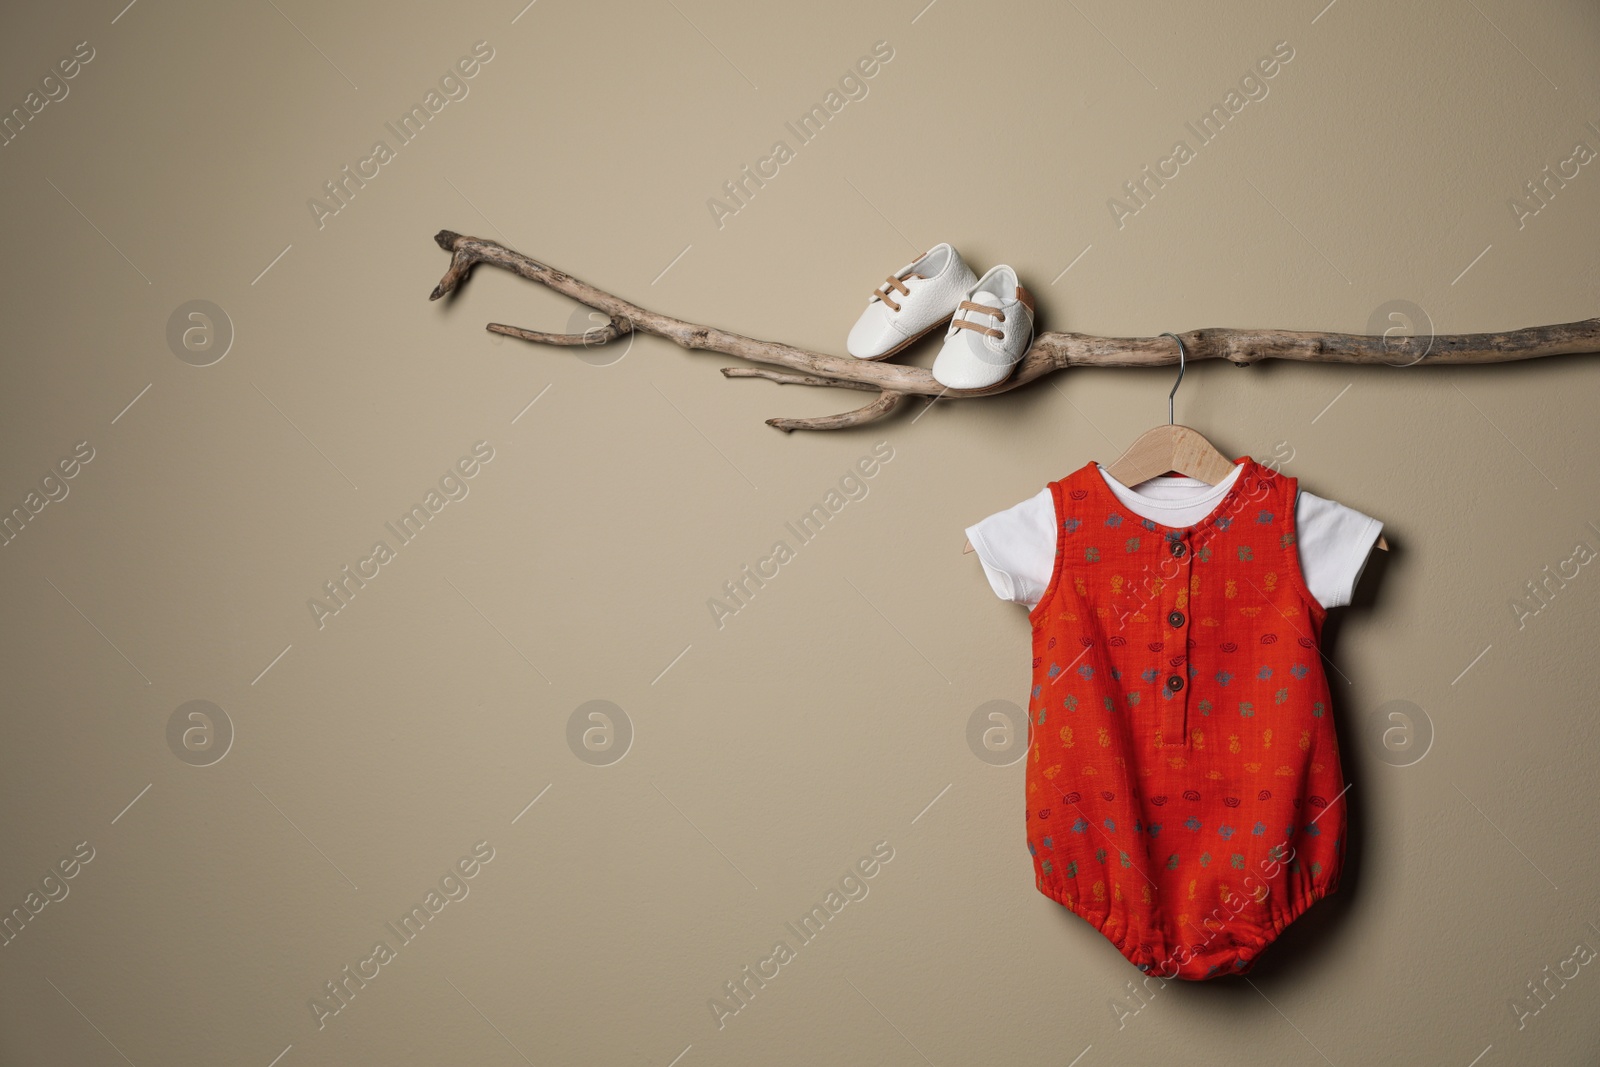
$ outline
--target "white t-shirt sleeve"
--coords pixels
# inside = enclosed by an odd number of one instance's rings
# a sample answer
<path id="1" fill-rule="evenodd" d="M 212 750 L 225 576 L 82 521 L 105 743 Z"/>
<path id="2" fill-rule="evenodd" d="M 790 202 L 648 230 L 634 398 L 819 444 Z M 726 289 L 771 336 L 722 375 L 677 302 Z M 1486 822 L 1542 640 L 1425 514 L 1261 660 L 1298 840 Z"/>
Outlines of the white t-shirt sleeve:
<path id="1" fill-rule="evenodd" d="M 982 520 L 965 531 L 977 554 L 993 591 L 1000 599 L 1020 604 L 1032 611 L 1043 596 L 1053 574 L 1058 533 L 1054 502 L 1048 487 L 1031 498 Z M 1297 552 L 1308 589 L 1324 609 L 1350 605 L 1356 585 L 1384 525 L 1380 521 L 1355 510 L 1302 490 L 1296 500 Z"/>
<path id="2" fill-rule="evenodd" d="M 1346 606 L 1352 602 L 1354 588 L 1384 525 L 1380 521 L 1355 510 L 1301 490 L 1296 501 L 1297 546 L 1302 570 L 1308 589 L 1324 608 Z"/>
<path id="3" fill-rule="evenodd" d="M 1048 486 L 1032 498 L 982 520 L 965 531 L 978 556 L 991 586 L 1000 599 L 1021 604 L 1031 610 L 1043 596 L 1053 574 L 1057 542 L 1055 506 Z"/>

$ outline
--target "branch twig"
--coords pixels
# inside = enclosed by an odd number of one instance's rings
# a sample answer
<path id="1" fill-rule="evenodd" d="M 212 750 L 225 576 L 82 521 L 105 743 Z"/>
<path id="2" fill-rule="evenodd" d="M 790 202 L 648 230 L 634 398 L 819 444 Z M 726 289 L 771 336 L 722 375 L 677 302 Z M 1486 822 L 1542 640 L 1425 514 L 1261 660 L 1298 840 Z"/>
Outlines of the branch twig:
<path id="1" fill-rule="evenodd" d="M 581 334 L 550 334 L 492 322 L 485 327 L 490 332 L 505 335 L 532 342 L 560 346 L 599 346 L 630 332 L 631 328 L 625 323 L 620 325 L 614 321 Z"/>
<path id="2" fill-rule="evenodd" d="M 852 411 L 820 418 L 770 419 L 767 423 L 785 431 L 836 429 L 866 424 L 891 414 L 907 396 L 918 395 L 955 400 L 997 395 L 1072 366 L 1154 367 L 1177 363 L 1177 348 L 1166 337 L 1112 338 L 1064 332 L 1040 333 L 1009 379 L 983 390 L 949 390 L 938 384 L 925 368 L 822 354 L 677 319 L 640 307 L 496 242 L 443 230 L 434 239 L 451 257 L 451 264 L 429 298 L 436 300 L 457 290 L 479 262 L 498 267 L 545 286 L 607 315 L 609 323 L 583 334 L 552 334 L 489 323 L 489 331 L 543 344 L 593 347 L 637 331 L 663 337 L 686 349 L 711 351 L 789 370 L 788 374 L 764 368 L 723 368 L 724 376 L 762 378 L 783 384 L 800 384 L 879 392 L 875 401 Z M 1223 358 L 1241 366 L 1268 359 L 1398 366 L 1505 362 L 1564 354 L 1600 352 L 1600 317 L 1577 322 L 1492 333 L 1403 337 L 1295 331 L 1206 328 L 1181 334 L 1188 361 Z"/>
<path id="3" fill-rule="evenodd" d="M 907 399 L 907 393 L 886 390 L 868 404 L 856 409 L 836 415 L 812 418 L 771 418 L 766 423 L 785 432 L 796 430 L 826 430 L 847 428 L 868 423 L 887 416 Z"/>

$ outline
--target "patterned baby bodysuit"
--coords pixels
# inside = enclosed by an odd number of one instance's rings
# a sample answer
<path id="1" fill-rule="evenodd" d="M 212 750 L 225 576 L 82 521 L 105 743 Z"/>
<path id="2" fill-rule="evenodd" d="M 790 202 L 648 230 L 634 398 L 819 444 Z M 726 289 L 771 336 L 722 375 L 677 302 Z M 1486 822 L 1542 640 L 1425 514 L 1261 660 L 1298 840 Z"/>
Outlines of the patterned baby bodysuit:
<path id="1" fill-rule="evenodd" d="M 1190 479 L 1153 479 L 1150 499 L 1113 481 L 1093 462 L 1048 487 L 1048 514 L 1034 501 L 990 517 L 967 531 L 997 594 L 1031 606 L 1033 677 L 1025 784 L 1027 840 L 1039 890 L 1091 923 L 1141 970 L 1165 978 L 1199 979 L 1248 971 L 1259 953 L 1311 904 L 1337 888 L 1346 834 L 1345 790 L 1319 641 L 1328 607 L 1347 602 L 1381 525 L 1360 513 L 1298 491 L 1296 480 L 1243 457 L 1216 488 Z"/>

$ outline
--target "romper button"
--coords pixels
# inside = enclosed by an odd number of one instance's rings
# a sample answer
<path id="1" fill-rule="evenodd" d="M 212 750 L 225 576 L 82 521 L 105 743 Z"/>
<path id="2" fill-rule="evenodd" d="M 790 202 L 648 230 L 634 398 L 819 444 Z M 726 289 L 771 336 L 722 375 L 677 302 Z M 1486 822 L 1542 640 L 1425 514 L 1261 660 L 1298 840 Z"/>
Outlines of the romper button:
<path id="1" fill-rule="evenodd" d="M 1182 689 L 1184 682 L 1180 676 L 1173 675 L 1168 678 L 1166 683 L 1167 687 L 1170 691 L 1176 692 Z"/>
<path id="2" fill-rule="evenodd" d="M 1186 549 L 1184 544 L 1180 541 L 1171 541 L 1171 546 L 1170 551 L 1173 556 L 1181 558 L 1185 553 Z"/>
<path id="3" fill-rule="evenodd" d="M 1170 625 L 1175 628 L 1180 627 L 1184 624 L 1185 618 L 1182 612 L 1174 611 L 1169 614 L 1168 619 Z"/>

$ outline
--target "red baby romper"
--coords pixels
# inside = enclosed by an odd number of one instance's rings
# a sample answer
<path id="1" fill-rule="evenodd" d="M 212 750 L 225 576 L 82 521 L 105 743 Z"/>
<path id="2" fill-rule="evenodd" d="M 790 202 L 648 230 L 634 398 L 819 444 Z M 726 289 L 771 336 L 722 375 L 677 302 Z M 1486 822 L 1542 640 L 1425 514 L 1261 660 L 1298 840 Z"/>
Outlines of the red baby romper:
<path id="1" fill-rule="evenodd" d="M 1034 659 L 1026 781 L 1027 835 L 1039 889 L 1100 930 L 1132 964 L 1163 978 L 1201 979 L 1248 971 L 1258 954 L 1308 906 L 1337 888 L 1346 829 L 1345 789 L 1318 640 L 1326 612 L 1306 587 L 1295 543 L 1296 481 L 1243 456 L 1235 483 L 1210 514 L 1190 528 L 1169 528 L 1125 510 L 1093 463 L 1050 485 L 1057 520 L 1056 559 L 1049 585 L 1031 614 Z"/>

